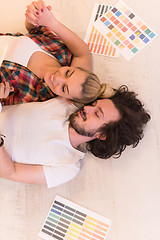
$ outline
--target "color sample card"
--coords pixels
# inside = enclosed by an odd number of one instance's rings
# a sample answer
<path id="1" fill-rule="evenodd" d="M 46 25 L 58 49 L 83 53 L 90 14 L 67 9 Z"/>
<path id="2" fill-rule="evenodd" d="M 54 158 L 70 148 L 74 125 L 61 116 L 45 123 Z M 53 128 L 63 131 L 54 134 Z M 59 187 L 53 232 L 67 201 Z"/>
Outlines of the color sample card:
<path id="1" fill-rule="evenodd" d="M 47 240 L 52 239 L 65 240 L 63 239 L 70 240 L 90 240 L 88 239 L 97 240 L 105 240 L 111 225 L 111 220 L 108 219 L 74 203 L 70 201 L 59 196 L 56 196 L 49 211 L 43 226 L 39 234 L 39 236 Z"/>
<path id="2" fill-rule="evenodd" d="M 112 6 L 109 6 L 104 4 L 100 4 L 96 3 L 94 6 L 89 23 L 85 37 L 84 41 L 88 44 L 89 48 L 91 53 L 101 55 L 113 57 L 118 57 L 119 55 L 119 53 L 110 41 L 108 41 L 92 24 L 104 14 L 112 8 Z"/>
<path id="3" fill-rule="evenodd" d="M 94 23 L 95 28 L 105 37 L 109 39 L 108 40 L 112 42 L 113 46 L 117 48 L 126 59 L 129 60 L 133 57 L 141 50 L 146 46 L 156 37 L 156 33 L 139 17 L 122 1 L 119 1 L 114 7 L 102 16 L 96 21 Z"/>

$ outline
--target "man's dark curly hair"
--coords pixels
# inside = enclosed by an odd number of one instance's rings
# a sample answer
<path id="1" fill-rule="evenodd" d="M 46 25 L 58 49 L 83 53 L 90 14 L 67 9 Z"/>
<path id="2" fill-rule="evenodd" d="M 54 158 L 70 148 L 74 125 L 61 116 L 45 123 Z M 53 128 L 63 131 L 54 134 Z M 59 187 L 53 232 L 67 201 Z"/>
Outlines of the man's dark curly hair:
<path id="1" fill-rule="evenodd" d="M 135 97 L 137 96 L 134 92 L 130 92 L 126 86 L 121 86 L 116 92 L 114 96 L 110 98 L 116 107 L 119 111 L 121 116 L 120 120 L 116 122 L 111 122 L 102 126 L 100 130 L 102 134 L 106 136 L 106 140 L 95 139 L 87 143 L 87 150 L 88 150 L 97 157 L 106 159 L 112 156 L 116 158 L 120 157 L 122 153 L 126 147 L 132 145 L 133 148 L 136 147 L 139 142 L 143 137 L 143 129 L 146 123 L 150 120 L 150 116 L 144 108 L 142 103 Z"/>

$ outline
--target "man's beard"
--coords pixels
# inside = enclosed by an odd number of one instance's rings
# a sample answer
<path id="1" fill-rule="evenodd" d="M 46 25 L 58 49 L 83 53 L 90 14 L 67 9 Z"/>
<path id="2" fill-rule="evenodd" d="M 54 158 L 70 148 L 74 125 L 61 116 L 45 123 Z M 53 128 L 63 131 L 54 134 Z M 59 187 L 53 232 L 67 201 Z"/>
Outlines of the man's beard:
<path id="1" fill-rule="evenodd" d="M 76 121 L 76 116 L 78 116 L 78 113 L 74 113 L 69 116 L 69 121 L 72 128 L 79 134 L 83 136 L 89 137 L 93 137 L 97 131 L 97 130 L 88 131 L 81 127 Z"/>

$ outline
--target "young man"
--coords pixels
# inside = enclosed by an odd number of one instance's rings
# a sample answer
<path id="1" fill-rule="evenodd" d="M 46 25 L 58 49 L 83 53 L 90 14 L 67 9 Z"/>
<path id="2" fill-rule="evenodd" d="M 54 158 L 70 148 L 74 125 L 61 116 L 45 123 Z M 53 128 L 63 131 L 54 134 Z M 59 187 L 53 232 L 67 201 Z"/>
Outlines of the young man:
<path id="1" fill-rule="evenodd" d="M 49 100 L 45 102 L 38 103 L 30 103 L 4 107 L 0 117 L 0 126 L 1 132 L 6 138 L 1 137 L 0 158 L 0 177 L 22 182 L 46 184 L 50 187 L 56 186 L 69 180 L 76 176 L 80 168 L 80 159 L 84 158 L 84 153 L 79 150 L 81 144 L 87 143 L 87 149 L 92 152 L 95 156 L 102 158 L 108 158 L 112 156 L 120 156 L 123 150 L 129 145 L 135 147 L 143 136 L 143 128 L 150 118 L 149 114 L 145 111 L 142 104 L 136 97 L 135 93 L 131 92 L 124 88 L 120 88 L 112 98 L 108 99 L 100 99 L 87 106 L 69 116 L 69 112 L 72 105 L 70 105 L 59 98 Z"/>

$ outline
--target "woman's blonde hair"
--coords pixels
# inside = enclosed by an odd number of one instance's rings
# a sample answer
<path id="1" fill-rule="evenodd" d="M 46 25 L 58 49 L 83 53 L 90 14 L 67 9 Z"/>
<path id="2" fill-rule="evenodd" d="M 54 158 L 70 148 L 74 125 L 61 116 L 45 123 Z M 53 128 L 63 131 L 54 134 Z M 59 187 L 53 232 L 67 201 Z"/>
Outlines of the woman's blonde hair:
<path id="1" fill-rule="evenodd" d="M 101 85 L 99 78 L 93 73 L 87 70 L 80 67 L 75 67 L 78 69 L 87 73 L 88 73 L 88 75 L 85 81 L 82 85 L 82 94 L 80 99 L 76 98 L 73 99 L 76 106 L 86 104 L 91 102 L 98 98 L 108 98 L 112 97 L 115 93 L 115 91 L 109 84 L 103 83 Z"/>

